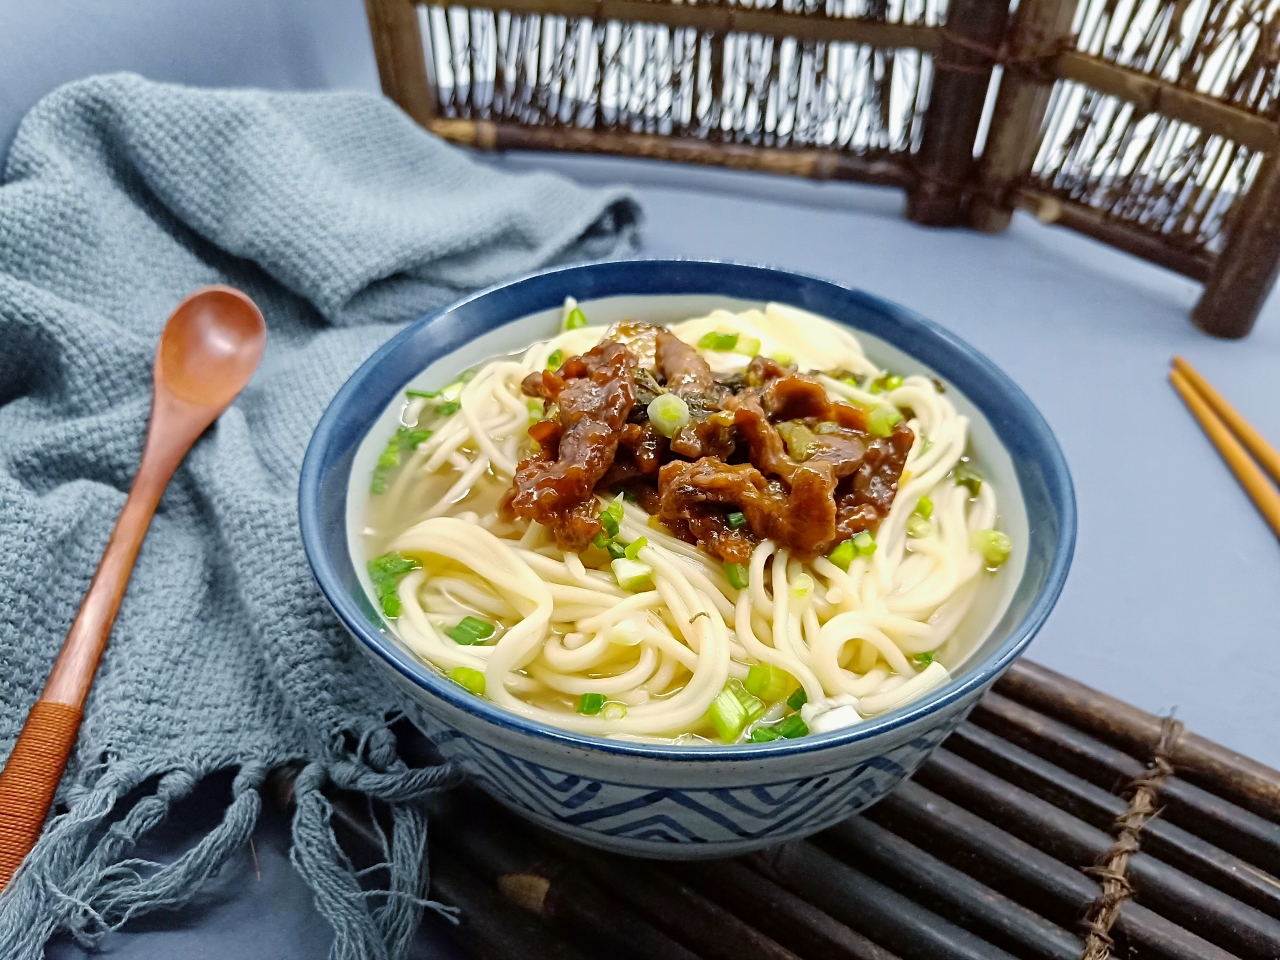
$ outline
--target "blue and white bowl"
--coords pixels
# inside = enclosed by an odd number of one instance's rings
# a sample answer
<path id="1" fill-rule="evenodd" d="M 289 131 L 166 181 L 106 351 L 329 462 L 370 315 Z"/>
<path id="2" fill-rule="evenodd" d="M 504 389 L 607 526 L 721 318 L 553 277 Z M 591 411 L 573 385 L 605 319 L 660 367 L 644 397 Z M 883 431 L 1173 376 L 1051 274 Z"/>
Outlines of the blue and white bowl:
<path id="1" fill-rule="evenodd" d="M 333 608 L 362 647 L 420 706 L 415 719 L 439 750 L 500 802 L 549 829 L 595 846 L 628 854 L 669 859 L 727 857 L 811 834 L 869 806 L 918 768 L 1029 642 L 1053 608 L 1068 573 L 1076 529 L 1075 496 L 1063 456 L 1047 424 L 1023 392 L 985 357 L 944 329 L 894 304 L 837 284 L 786 271 L 721 262 L 639 260 L 557 268 L 483 291 L 416 321 L 372 356 L 340 390 L 316 429 L 303 464 L 299 496 L 302 538 L 315 576 Z M 885 368 L 940 377 L 959 411 L 971 418 L 971 447 L 1000 495 L 1002 523 L 1017 546 L 1013 557 L 974 617 L 982 640 L 951 684 L 903 708 L 843 730 L 788 741 L 728 746 L 674 746 L 639 744 L 573 734 L 513 715 L 447 681 L 400 642 L 375 610 L 359 541 L 369 475 L 396 423 L 405 388 L 437 388 L 479 361 L 520 349 L 556 333 L 565 296 L 575 296 L 595 324 L 627 317 L 662 322 L 702 315 L 717 307 L 740 310 L 775 300 L 846 323 L 857 332 L 869 357 Z"/>

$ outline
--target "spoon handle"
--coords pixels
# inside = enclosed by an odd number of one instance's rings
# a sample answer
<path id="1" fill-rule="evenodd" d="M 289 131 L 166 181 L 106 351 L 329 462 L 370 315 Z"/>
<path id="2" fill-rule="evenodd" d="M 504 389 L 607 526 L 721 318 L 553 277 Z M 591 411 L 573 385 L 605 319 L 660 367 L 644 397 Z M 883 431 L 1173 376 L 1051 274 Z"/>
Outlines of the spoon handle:
<path id="1" fill-rule="evenodd" d="M 161 496 L 190 442 L 177 445 L 158 443 L 155 438 L 165 432 L 154 429 L 164 413 L 159 403 L 152 413 L 152 426 L 141 465 L 92 581 L 39 699 L 34 704 L 0 776 L 0 891 L 5 887 L 39 836 L 78 733 L 87 696 L 126 589 L 138 553 Z"/>

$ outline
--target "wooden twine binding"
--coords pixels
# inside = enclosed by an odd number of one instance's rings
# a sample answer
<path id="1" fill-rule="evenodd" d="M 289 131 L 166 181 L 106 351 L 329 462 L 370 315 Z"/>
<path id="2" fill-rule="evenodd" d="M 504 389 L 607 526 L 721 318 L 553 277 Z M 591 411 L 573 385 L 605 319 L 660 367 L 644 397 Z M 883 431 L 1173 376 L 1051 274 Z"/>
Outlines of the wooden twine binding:
<path id="1" fill-rule="evenodd" d="M 1113 828 L 1115 841 L 1111 847 L 1088 872 L 1102 879 L 1102 890 L 1090 907 L 1081 925 L 1087 934 L 1081 960 L 1110 960 L 1114 942 L 1109 932 L 1120 915 L 1123 904 L 1133 896 L 1133 889 L 1126 875 L 1128 858 L 1139 850 L 1139 833 L 1150 819 L 1160 813 L 1155 803 L 1158 792 L 1166 779 L 1175 772 L 1170 759 L 1184 730 L 1183 723 L 1166 716 L 1162 722 L 1160 738 L 1155 748 L 1150 768 L 1131 781 L 1132 798 L 1126 811 L 1116 819 Z"/>
<path id="2" fill-rule="evenodd" d="M 979 64 L 961 63 L 943 58 L 939 54 L 934 55 L 934 68 L 955 72 L 973 74 L 983 74 L 996 65 L 1043 83 L 1054 83 L 1058 78 L 1052 67 L 1053 60 L 1062 53 L 1076 47 L 1078 38 L 1074 36 L 1063 37 L 1043 48 L 1016 56 L 1011 52 L 1007 41 L 998 47 L 991 47 L 957 33 L 942 25 L 936 29 L 945 41 L 983 58 L 988 62 Z"/>

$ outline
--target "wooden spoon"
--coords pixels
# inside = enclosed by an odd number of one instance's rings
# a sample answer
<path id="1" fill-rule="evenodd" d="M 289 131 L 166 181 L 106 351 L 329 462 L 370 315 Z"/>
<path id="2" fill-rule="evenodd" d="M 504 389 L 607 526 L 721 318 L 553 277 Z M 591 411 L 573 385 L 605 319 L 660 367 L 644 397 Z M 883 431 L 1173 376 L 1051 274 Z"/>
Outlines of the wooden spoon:
<path id="1" fill-rule="evenodd" d="M 265 321 L 255 304 L 242 292 L 222 285 L 198 289 L 175 309 L 162 332 L 154 368 L 152 405 L 147 439 L 140 466 L 99 565 L 41 695 L 32 708 L 0 776 L 0 891 L 5 887 L 38 838 L 82 720 L 84 705 L 145 534 L 168 481 L 192 445 L 244 388 L 260 363 L 266 340 Z"/>

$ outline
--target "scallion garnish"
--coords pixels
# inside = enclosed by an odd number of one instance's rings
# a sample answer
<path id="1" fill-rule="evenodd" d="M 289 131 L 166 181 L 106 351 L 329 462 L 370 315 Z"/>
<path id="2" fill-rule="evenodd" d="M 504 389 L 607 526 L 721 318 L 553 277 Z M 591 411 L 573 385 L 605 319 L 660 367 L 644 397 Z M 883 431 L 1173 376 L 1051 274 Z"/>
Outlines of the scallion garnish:
<path id="1" fill-rule="evenodd" d="M 726 686 L 711 703 L 708 713 L 710 722 L 725 743 L 734 743 L 749 721 L 746 708 L 732 690 Z"/>
<path id="2" fill-rule="evenodd" d="M 447 631 L 447 635 L 461 645 L 474 645 L 492 636 L 496 629 L 494 625 L 474 617 L 466 616 L 454 627 Z"/>
<path id="3" fill-rule="evenodd" d="M 793 711 L 799 711 L 807 702 L 807 695 L 803 687 L 799 687 L 787 699 L 787 704 Z"/>
<path id="4" fill-rule="evenodd" d="M 690 422 L 691 416 L 687 402 L 680 397 L 670 393 L 663 393 L 654 398 L 647 406 L 647 412 L 650 422 L 656 431 L 669 439 Z"/>
<path id="5" fill-rule="evenodd" d="M 710 332 L 701 337 L 697 344 L 699 349 L 727 352 L 732 351 L 737 344 L 740 336 L 736 333 Z"/>
<path id="6" fill-rule="evenodd" d="M 830 562 L 842 570 L 847 572 L 849 567 L 857 555 L 857 549 L 852 540 L 845 540 L 836 546 L 827 557 Z"/>
<path id="7" fill-rule="evenodd" d="M 866 530 L 859 533 L 850 541 L 860 557 L 869 557 L 875 553 L 877 546 L 876 542 L 872 534 Z"/>
<path id="8" fill-rule="evenodd" d="M 750 739 L 752 742 L 761 743 L 774 741 L 782 738 L 780 734 L 770 727 L 757 727 L 751 734 Z"/>
<path id="9" fill-rule="evenodd" d="M 724 563 L 724 570 L 731 586 L 735 589 L 741 590 L 748 588 L 749 578 L 749 572 L 747 567 L 742 564 L 734 563 Z"/>
<path id="10" fill-rule="evenodd" d="M 933 501 L 927 496 L 923 496 L 919 498 L 913 513 L 927 520 L 931 517 L 934 509 Z"/>
<path id="11" fill-rule="evenodd" d="M 449 679 L 462 686 L 475 695 L 483 696 L 485 692 L 485 675 L 476 669 L 464 666 L 451 669 L 447 675 Z"/>
<path id="12" fill-rule="evenodd" d="M 734 511 L 727 514 L 726 519 L 727 526 L 731 529 L 736 530 L 741 528 L 746 525 L 747 521 L 744 513 L 738 511 Z"/>
<path id="13" fill-rule="evenodd" d="M 603 694 L 595 693 L 587 693 L 580 696 L 577 711 L 580 714 L 591 716 L 599 714 L 603 709 L 606 699 Z"/>
<path id="14" fill-rule="evenodd" d="M 564 363 L 564 350 L 557 349 L 548 357 L 547 364 L 547 369 L 552 370 L 556 370 Z"/>
<path id="15" fill-rule="evenodd" d="M 398 617 L 401 612 L 401 604 L 397 592 L 399 580 L 407 573 L 420 568 L 421 564 L 417 559 L 404 556 L 394 550 L 368 562 L 367 569 L 384 613 L 390 620 Z"/>
<path id="16" fill-rule="evenodd" d="M 773 728 L 783 738 L 792 739 L 808 735 L 810 731 L 804 720 L 797 714 L 791 714 Z"/>
<path id="17" fill-rule="evenodd" d="M 761 663 L 750 666 L 744 685 L 745 690 L 766 702 L 773 702 L 781 700 L 796 681 L 786 670 L 769 663 Z"/>
<path id="18" fill-rule="evenodd" d="M 459 411 L 461 406 L 460 401 L 454 400 L 442 404 L 436 409 L 436 413 L 440 416 L 445 417 L 451 416 Z"/>
<path id="19" fill-rule="evenodd" d="M 980 474 L 965 463 L 959 463 L 954 470 L 954 481 L 956 485 L 965 487 L 969 489 L 971 497 L 977 497 L 980 493 L 983 479 Z"/>
<path id="20" fill-rule="evenodd" d="M 424 391 L 413 389 L 409 389 L 405 391 L 407 398 L 434 399 L 440 396 L 440 391 Z"/>
<path id="21" fill-rule="evenodd" d="M 626 551 L 623 545 L 610 539 L 606 544 L 605 548 L 612 559 L 620 559 L 626 557 Z"/>
<path id="22" fill-rule="evenodd" d="M 931 522 L 918 514 L 913 514 L 908 517 L 906 524 L 906 532 L 908 537 L 915 538 L 921 538 L 929 536 L 934 531 Z"/>
<path id="23" fill-rule="evenodd" d="M 623 514 L 623 496 L 619 495 L 599 514 L 598 519 L 606 536 L 611 539 L 618 535 Z"/>
<path id="24" fill-rule="evenodd" d="M 754 357 L 760 352 L 761 346 L 761 341 L 757 338 L 740 337 L 733 352 L 750 357 Z"/>
<path id="25" fill-rule="evenodd" d="M 611 560 L 611 567 L 619 586 L 628 591 L 636 592 L 651 584 L 653 570 L 651 566 L 637 560 L 628 559 L 625 557 Z"/>
<path id="26" fill-rule="evenodd" d="M 578 308 L 574 308 L 569 314 L 565 321 L 565 331 L 579 329 L 588 326 L 588 321 L 582 310 Z"/>
<path id="27" fill-rule="evenodd" d="M 624 553 L 625 558 L 631 560 L 637 560 L 640 552 L 648 543 L 647 538 L 641 536 L 626 547 Z"/>
<path id="28" fill-rule="evenodd" d="M 1010 555 L 1012 547 L 1012 541 L 1005 533 L 992 529 L 974 531 L 971 535 L 971 545 L 974 550 L 981 554 L 989 568 L 999 567 L 1007 561 Z"/>
<path id="29" fill-rule="evenodd" d="M 626 704 L 618 701 L 611 701 L 604 704 L 601 713 L 602 718 L 609 721 L 614 721 L 624 719 L 627 714 L 627 708 Z"/>
<path id="30" fill-rule="evenodd" d="M 913 660 L 916 665 L 922 668 L 927 667 L 934 662 L 934 656 L 933 652 L 927 651 L 914 655 Z"/>
<path id="31" fill-rule="evenodd" d="M 892 435 L 894 427 L 902 420 L 901 414 L 894 406 L 887 404 L 881 404 L 873 409 L 867 416 L 868 430 L 876 437 L 886 438 Z"/>

